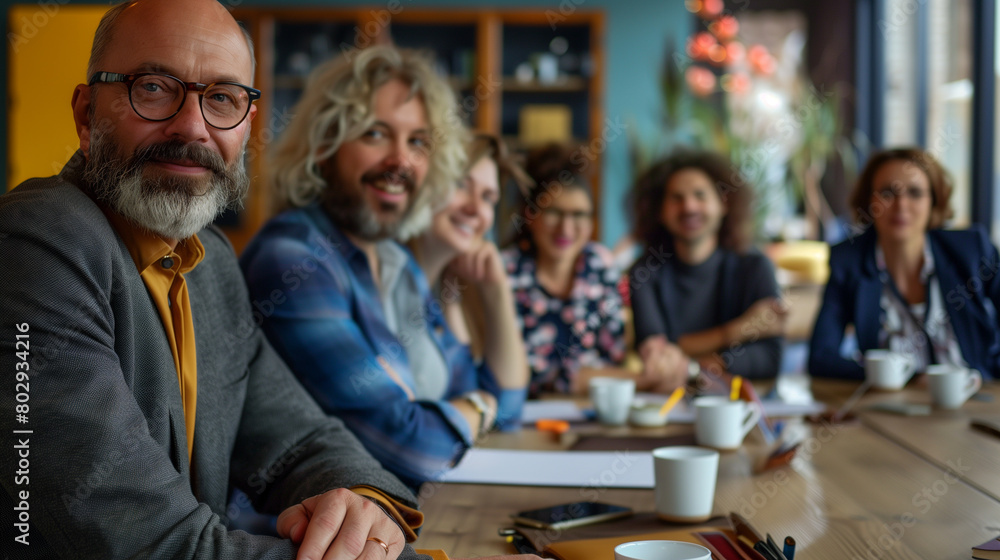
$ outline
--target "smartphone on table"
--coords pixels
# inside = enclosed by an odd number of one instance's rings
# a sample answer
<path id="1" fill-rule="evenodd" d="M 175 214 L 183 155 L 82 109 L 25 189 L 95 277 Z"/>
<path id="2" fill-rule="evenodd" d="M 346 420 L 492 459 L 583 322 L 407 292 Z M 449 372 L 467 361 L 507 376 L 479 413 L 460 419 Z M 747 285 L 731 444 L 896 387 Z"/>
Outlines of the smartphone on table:
<path id="1" fill-rule="evenodd" d="M 632 510 L 626 507 L 597 502 L 574 502 L 576 503 L 565 504 L 520 512 L 511 516 L 515 523 L 531 527 L 545 529 L 564 529 L 626 517 L 632 515 Z"/>

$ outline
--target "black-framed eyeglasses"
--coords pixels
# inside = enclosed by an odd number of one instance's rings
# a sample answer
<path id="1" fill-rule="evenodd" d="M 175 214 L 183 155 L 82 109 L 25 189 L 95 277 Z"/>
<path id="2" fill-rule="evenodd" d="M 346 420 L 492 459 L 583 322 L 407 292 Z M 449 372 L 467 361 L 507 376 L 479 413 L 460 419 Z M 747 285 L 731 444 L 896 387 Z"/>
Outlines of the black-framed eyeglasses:
<path id="1" fill-rule="evenodd" d="M 260 98 L 261 91 L 235 82 L 219 82 L 207 84 L 183 81 L 168 74 L 150 73 L 123 74 L 99 71 L 90 78 L 88 85 L 99 83 L 124 83 L 128 88 L 130 104 L 137 115 L 144 119 L 156 122 L 168 120 L 176 115 L 182 108 L 189 92 L 198 92 L 201 111 L 206 123 L 217 129 L 228 130 L 237 127 L 247 116 L 252 102 Z"/>

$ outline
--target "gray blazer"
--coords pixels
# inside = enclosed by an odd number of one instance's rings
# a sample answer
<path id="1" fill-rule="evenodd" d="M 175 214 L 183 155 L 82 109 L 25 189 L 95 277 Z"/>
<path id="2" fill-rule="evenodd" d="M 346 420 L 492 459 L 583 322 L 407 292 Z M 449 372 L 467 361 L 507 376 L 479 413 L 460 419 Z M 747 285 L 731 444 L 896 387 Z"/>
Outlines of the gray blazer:
<path id="1" fill-rule="evenodd" d="M 372 458 L 338 419 L 327 416 L 309 397 L 263 337 L 253 317 L 244 283 L 230 244 L 215 227 L 199 233 L 207 257 L 186 276 L 197 343 L 198 395 L 193 458 L 189 466 L 182 408 L 176 370 L 160 318 L 126 248 L 101 211 L 78 186 L 79 152 L 58 177 L 29 180 L 0 198 L 0 368 L 5 380 L 0 396 L 4 443 L 0 457 L 3 548 L 17 558 L 294 558 L 297 549 L 289 541 L 227 530 L 226 503 L 232 486 L 244 490 L 258 510 L 272 514 L 328 489 L 365 484 L 377 487 L 411 506 L 416 503 L 408 490 Z M 29 546 L 14 542 L 14 508 L 28 491 Z M 30 475 L 15 478 L 19 458 L 12 448 L 26 437 Z M 28 324 L 29 355 L 16 356 L 17 325 Z M 15 417 L 16 393 L 28 394 L 28 423 L 19 423 Z M 27 357 L 31 381 L 16 389 L 14 374 L 22 357 Z M 408 545 L 402 557 L 417 557 Z M 19 429 L 33 430 L 31 434 L 12 434 Z"/>

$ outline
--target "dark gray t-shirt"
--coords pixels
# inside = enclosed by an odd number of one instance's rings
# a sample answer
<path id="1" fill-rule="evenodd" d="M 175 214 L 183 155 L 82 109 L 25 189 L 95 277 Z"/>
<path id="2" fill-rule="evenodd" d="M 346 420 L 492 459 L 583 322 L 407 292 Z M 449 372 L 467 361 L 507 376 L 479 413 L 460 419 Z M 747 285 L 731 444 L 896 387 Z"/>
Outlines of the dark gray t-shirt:
<path id="1" fill-rule="evenodd" d="M 701 331 L 717 326 L 721 323 L 718 306 L 719 285 L 723 259 L 723 253 L 717 249 L 708 259 L 696 265 L 688 265 L 678 260 L 674 268 L 678 300 L 683 302 L 682 311 L 675 319 L 678 336 Z"/>

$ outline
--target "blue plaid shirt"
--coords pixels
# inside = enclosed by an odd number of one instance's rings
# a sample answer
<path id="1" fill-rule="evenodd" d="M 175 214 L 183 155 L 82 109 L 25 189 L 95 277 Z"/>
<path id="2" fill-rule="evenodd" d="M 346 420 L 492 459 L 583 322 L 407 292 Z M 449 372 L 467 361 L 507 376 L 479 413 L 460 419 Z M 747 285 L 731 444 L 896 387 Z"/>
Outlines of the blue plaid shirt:
<path id="1" fill-rule="evenodd" d="M 426 279 L 409 252 L 403 274 L 413 276 L 423 298 L 425 323 L 449 370 L 449 382 L 444 399 L 437 401 L 412 401 L 377 360 L 383 358 L 413 392 L 417 388 L 405 350 L 387 325 L 383 307 L 365 255 L 336 227 L 317 203 L 306 208 L 283 213 L 264 226 L 239 259 L 248 284 L 254 314 L 269 339 L 307 389 L 327 413 L 340 417 L 381 464 L 413 487 L 437 477 L 456 464 L 475 439 L 466 421 L 448 400 L 480 388 L 496 396 L 499 406 L 498 419 L 507 419 L 507 426 L 517 427 L 526 391 L 501 389 L 485 363 L 476 366 L 468 347 L 453 337 L 442 315 L 440 306 L 433 303 Z"/>

